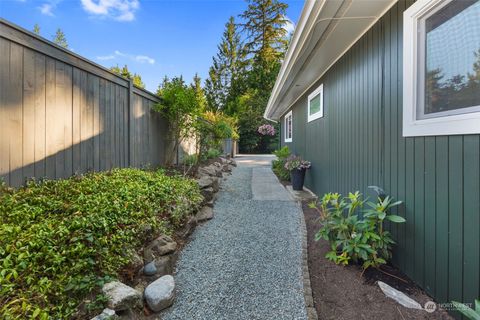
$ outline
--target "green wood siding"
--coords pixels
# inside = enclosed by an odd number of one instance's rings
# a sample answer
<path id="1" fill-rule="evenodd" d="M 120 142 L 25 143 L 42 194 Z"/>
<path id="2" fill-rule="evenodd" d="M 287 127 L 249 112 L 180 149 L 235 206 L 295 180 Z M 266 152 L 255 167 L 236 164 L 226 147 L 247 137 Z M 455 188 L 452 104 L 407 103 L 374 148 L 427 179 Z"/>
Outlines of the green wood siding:
<path id="1" fill-rule="evenodd" d="M 293 107 L 293 143 L 285 143 L 282 129 L 282 145 L 289 145 L 292 151 L 313 162 L 312 168 L 307 174 L 306 185 L 319 195 L 328 192 L 346 193 L 350 191 L 358 190 L 373 197 L 367 186 L 378 185 L 404 203 L 395 212 L 408 220 L 406 224 L 389 226 L 397 242 L 392 261 L 439 302 L 448 302 L 452 300 L 471 302 L 480 295 L 480 234 L 480 139 L 479 135 L 424 137 L 402 138 L 402 50 L 403 12 L 413 1 L 398 1 L 327 73 L 324 77 L 299 99 Z M 324 83 L 324 117 L 307 124 L 307 95 Z"/>

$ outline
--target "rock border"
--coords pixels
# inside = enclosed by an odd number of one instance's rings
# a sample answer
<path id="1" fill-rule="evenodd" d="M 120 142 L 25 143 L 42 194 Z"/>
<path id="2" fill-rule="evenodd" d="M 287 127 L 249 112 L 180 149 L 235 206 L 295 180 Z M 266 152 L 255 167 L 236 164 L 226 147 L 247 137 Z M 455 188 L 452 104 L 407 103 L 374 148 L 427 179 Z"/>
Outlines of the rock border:
<path id="1" fill-rule="evenodd" d="M 306 307 L 307 319 L 310 320 L 318 320 L 318 315 L 316 310 L 314 304 L 313 294 L 311 286 L 309 269 L 308 264 L 308 250 L 307 231 L 306 224 L 301 205 L 301 201 L 297 201 L 297 204 L 299 204 L 301 212 L 301 218 L 302 240 L 302 266 L 303 280 L 304 298 Z"/>

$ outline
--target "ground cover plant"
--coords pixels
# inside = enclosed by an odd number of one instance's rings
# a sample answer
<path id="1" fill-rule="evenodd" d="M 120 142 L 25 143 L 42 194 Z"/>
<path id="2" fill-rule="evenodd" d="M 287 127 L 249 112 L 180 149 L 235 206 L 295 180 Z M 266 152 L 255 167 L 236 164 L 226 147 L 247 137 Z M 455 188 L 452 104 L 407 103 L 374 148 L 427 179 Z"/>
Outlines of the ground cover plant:
<path id="1" fill-rule="evenodd" d="M 32 182 L 17 190 L 3 187 L 0 192 L 0 318 L 5 319 L 67 319 L 72 318 L 85 296 L 97 293 L 104 282 L 116 277 L 131 261 L 135 252 L 144 244 L 147 232 L 151 234 L 172 233 L 176 226 L 181 226 L 187 215 L 197 208 L 202 200 L 197 183 L 193 180 L 177 176 L 166 176 L 162 170 L 150 171 L 135 169 L 116 169 L 109 172 L 93 173 L 64 180 L 37 182 Z M 102 305 L 102 296 L 97 296 L 96 302 Z"/>
<path id="2" fill-rule="evenodd" d="M 317 241 L 323 238 L 331 244 L 331 250 L 326 254 L 326 258 L 338 264 L 346 265 L 350 263 L 361 263 L 364 269 L 371 267 L 377 268 L 386 263 L 391 257 L 391 250 L 394 242 L 389 231 L 384 229 L 383 222 L 387 220 L 396 223 L 403 223 L 406 219 L 397 215 L 389 214 L 389 210 L 393 207 L 399 205 L 401 201 L 394 202 L 391 197 L 377 198 L 377 202 L 371 202 L 363 199 L 358 191 L 345 197 L 337 193 L 329 193 L 324 195 L 319 204 L 313 203 L 309 207 L 318 209 L 322 226 L 315 237 Z"/>

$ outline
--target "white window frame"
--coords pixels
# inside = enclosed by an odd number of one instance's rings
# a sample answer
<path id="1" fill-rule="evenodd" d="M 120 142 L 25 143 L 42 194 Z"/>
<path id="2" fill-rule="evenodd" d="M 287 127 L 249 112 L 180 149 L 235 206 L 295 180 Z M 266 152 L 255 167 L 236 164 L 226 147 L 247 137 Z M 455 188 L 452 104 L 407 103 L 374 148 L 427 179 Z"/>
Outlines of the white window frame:
<path id="1" fill-rule="evenodd" d="M 284 120 L 284 125 L 285 131 L 284 138 L 284 142 L 292 142 L 293 140 L 293 116 L 292 111 L 290 111 L 285 115 Z M 290 118 L 290 129 L 291 127 L 290 133 L 291 133 L 289 138 L 288 136 L 288 131 L 289 133 L 288 126 L 288 118 Z"/>
<path id="2" fill-rule="evenodd" d="M 418 118 L 417 114 L 417 109 L 423 107 L 419 105 L 419 97 L 423 97 L 424 83 L 424 79 L 425 75 L 419 67 L 419 63 L 424 55 L 419 45 L 425 36 L 423 26 L 423 35 L 419 30 L 426 19 L 443 7 L 454 0 L 418 0 L 404 12 L 403 49 L 403 137 L 416 136 L 431 136 L 446 135 L 469 134 L 476 134 L 480 133 L 480 111 L 473 110 L 471 113 L 460 113 L 454 114 L 450 111 L 440 112 L 434 116 Z M 478 106 L 472 106 L 474 109 Z"/>
<path id="3" fill-rule="evenodd" d="M 308 96 L 308 106 L 307 110 L 308 122 L 318 119 L 323 117 L 323 92 L 324 92 L 323 88 L 323 84 L 321 84 L 317 89 L 310 94 Z M 318 95 L 320 95 L 320 107 L 319 111 L 311 115 L 310 112 L 311 105 L 310 104 L 311 100 L 317 96 Z"/>

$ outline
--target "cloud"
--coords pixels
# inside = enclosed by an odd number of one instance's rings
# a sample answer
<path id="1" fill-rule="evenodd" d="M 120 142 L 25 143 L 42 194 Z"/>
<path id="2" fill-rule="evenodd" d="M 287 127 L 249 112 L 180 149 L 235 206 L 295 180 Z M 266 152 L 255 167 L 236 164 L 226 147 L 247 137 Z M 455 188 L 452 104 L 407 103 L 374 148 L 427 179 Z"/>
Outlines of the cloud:
<path id="1" fill-rule="evenodd" d="M 43 3 L 39 8 L 42 14 L 50 16 L 54 16 L 53 11 L 53 10 L 56 6 L 56 4 L 50 3 Z"/>
<path id="2" fill-rule="evenodd" d="M 155 62 L 155 60 L 154 59 L 147 56 L 141 55 L 137 55 L 136 57 L 135 55 L 135 60 L 141 63 L 145 63 L 145 62 L 150 64 L 154 64 Z"/>
<path id="3" fill-rule="evenodd" d="M 119 21 L 131 21 L 135 19 L 135 13 L 139 6 L 139 0 L 81 0 L 82 5 L 84 10 L 90 14 L 96 16 L 103 18 L 110 18 Z"/>
<path id="4" fill-rule="evenodd" d="M 109 55 L 105 56 L 98 56 L 97 59 L 100 60 L 111 60 L 115 59 L 115 56 L 113 55 Z"/>
<path id="5" fill-rule="evenodd" d="M 295 29 L 295 25 L 293 21 L 287 17 L 285 16 L 286 23 L 285 24 L 283 27 L 287 32 L 287 36 L 289 36 L 293 33 Z"/>
<path id="6" fill-rule="evenodd" d="M 106 61 L 110 60 L 114 60 L 120 57 L 125 58 L 138 63 L 142 63 L 155 64 L 155 59 L 145 55 L 137 55 L 125 53 L 115 50 L 113 54 L 111 54 L 103 56 L 97 56 L 97 60 Z"/>

